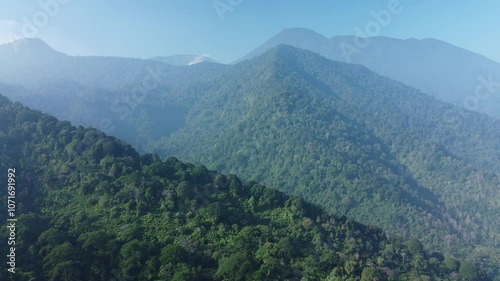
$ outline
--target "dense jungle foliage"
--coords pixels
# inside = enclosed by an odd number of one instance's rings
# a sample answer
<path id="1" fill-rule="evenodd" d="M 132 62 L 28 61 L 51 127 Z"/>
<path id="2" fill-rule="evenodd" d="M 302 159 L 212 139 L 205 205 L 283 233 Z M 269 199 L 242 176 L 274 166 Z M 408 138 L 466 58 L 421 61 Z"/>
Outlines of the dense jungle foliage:
<path id="1" fill-rule="evenodd" d="M 69 122 L 63 122 L 0 97 L 0 138 L 2 181 L 9 167 L 16 170 L 17 233 L 16 246 L 16 274 L 0 271 L 0 280 L 274 280 L 488 280 L 473 263 L 425 250 L 417 238 L 406 241 L 393 237 L 389 239 L 380 229 L 361 224 L 345 217 L 334 216 L 296 196 L 289 196 L 251 181 L 244 183 L 235 175 L 225 175 L 208 169 L 204 166 L 184 163 L 172 157 L 163 161 L 155 154 L 140 155 L 129 145 L 97 130 L 71 126 Z M 2 227 L 1 240 L 6 241 L 8 232 Z M 6 212 L 1 212 L 0 220 L 6 222 Z M 1 192 L 1 201 L 6 202 L 6 192 Z M 2 253 L 7 252 L 6 243 L 2 243 Z M 2 254 L 4 266 L 7 258 Z"/>

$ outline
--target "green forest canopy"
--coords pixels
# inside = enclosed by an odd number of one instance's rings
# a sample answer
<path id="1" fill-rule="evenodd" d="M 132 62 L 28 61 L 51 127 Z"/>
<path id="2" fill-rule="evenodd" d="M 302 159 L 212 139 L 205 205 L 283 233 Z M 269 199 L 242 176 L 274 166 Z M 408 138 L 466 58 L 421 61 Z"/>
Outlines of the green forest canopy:
<path id="1" fill-rule="evenodd" d="M 334 216 L 296 196 L 289 196 L 251 181 L 243 184 L 236 175 L 225 175 L 172 158 L 162 161 L 155 154 L 140 155 L 129 145 L 94 129 L 77 128 L 44 114 L 10 102 L 2 96 L 0 100 L 0 126 L 1 170 L 16 167 L 18 183 L 17 195 L 19 220 L 17 252 L 19 263 L 15 277 L 4 271 L 0 272 L 1 280 L 375 280 L 455 280 L 460 277 L 464 280 L 486 280 L 482 271 L 470 263 L 457 261 L 451 257 L 425 251 L 419 241 L 415 239 L 405 242 L 396 238 L 388 239 L 380 229 L 363 225 L 345 217 Z M 2 240 L 5 241 L 5 228 L 2 228 Z M 0 220 L 5 221 L 6 217 L 2 211 Z"/>

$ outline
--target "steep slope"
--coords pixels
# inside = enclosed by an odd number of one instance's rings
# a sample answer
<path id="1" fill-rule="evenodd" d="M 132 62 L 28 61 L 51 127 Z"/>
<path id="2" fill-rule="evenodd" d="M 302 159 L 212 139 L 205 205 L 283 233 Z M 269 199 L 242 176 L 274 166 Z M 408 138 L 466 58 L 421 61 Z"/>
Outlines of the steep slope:
<path id="1" fill-rule="evenodd" d="M 327 212 L 296 197 L 291 197 L 253 182 L 243 183 L 234 175 L 228 176 L 170 158 L 163 162 L 155 155 L 140 156 L 129 145 L 93 129 L 75 128 L 68 123 L 15 104 L 0 95 L 0 143 L 2 147 L 0 169 L 9 172 L 8 177 L 15 181 L 17 233 L 15 248 L 16 260 L 15 276 L 3 269 L 0 273 L 1 280 L 285 280 L 409 280 L 424 279 L 453 280 L 460 275 L 469 280 L 486 280 L 482 273 L 469 262 L 459 262 L 450 257 L 424 251 L 420 242 L 414 239 L 404 243 L 396 239 L 388 241 L 381 230 L 357 223 L 344 217 L 330 216 Z M 2 228 L 1 239 L 7 239 L 6 228 Z M 2 211 L 0 219 L 6 221 L 6 214 Z M 0 198 L 5 202 L 7 194 L 1 193 Z M 2 263 L 7 264 L 5 254 Z"/>
<path id="2" fill-rule="evenodd" d="M 312 53 L 284 46 L 280 46 L 249 62 L 236 65 L 224 78 L 229 82 L 200 99 L 188 113 L 185 127 L 158 145 L 158 151 L 168 148 L 166 155 L 174 153 L 187 160 L 213 164 L 214 168 L 238 173 L 245 177 L 259 180 L 323 205 L 333 212 L 344 213 L 364 222 L 383 226 L 391 234 L 407 235 L 411 233 L 423 239 L 424 244 L 448 251 L 466 253 L 476 245 L 487 246 L 476 248 L 478 252 L 498 249 L 495 243 L 499 233 L 497 212 L 499 207 L 497 167 L 499 158 L 498 134 L 499 122 L 477 114 L 467 113 L 432 99 L 416 90 L 377 75 L 362 67 L 332 62 Z M 467 115 L 463 124 L 450 124 L 443 114 L 455 116 Z"/>
<path id="3" fill-rule="evenodd" d="M 445 102 L 459 105 L 500 118 L 500 96 L 495 94 L 500 90 L 500 64 L 485 57 L 438 40 L 432 39 L 417 40 L 413 39 L 403 40 L 384 37 L 376 37 L 367 39 L 350 36 L 336 36 L 329 39 L 310 30 L 302 29 L 287 29 L 278 34 L 238 61 L 246 60 L 255 57 L 280 44 L 284 44 L 312 51 L 334 60 L 351 63 L 360 64 L 380 74 L 412 86 Z"/>
<path id="4" fill-rule="evenodd" d="M 167 57 L 157 56 L 150 59 L 158 61 L 165 63 L 175 65 L 192 65 L 203 62 L 217 63 L 218 62 L 208 56 L 200 55 L 175 55 L 171 56 L 165 56 Z"/>

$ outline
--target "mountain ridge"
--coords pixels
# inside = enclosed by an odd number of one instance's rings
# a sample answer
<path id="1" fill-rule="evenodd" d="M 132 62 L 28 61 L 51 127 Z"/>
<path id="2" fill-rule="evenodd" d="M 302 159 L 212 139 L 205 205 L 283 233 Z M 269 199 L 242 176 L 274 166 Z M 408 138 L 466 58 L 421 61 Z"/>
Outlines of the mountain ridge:
<path id="1" fill-rule="evenodd" d="M 500 80 L 500 63 L 490 59 L 484 56 L 436 39 L 408 39 L 404 40 L 384 37 L 361 38 L 353 36 L 335 36 L 329 39 L 310 30 L 302 29 L 298 32 L 292 28 L 279 33 L 261 45 L 238 61 L 248 59 L 262 53 L 279 44 L 285 44 L 312 51 L 334 60 L 363 65 L 380 74 L 414 87 L 443 101 L 484 113 L 500 119 L 500 98 L 495 97 L 494 92 L 499 90 L 491 85 Z M 477 87 L 484 87 L 481 93 L 477 94 Z M 485 85 L 485 80 L 494 82 Z M 356 40 L 362 41 L 357 45 Z"/>
<path id="2" fill-rule="evenodd" d="M 312 163 L 312 168 L 296 166 L 297 159 L 289 157 L 310 143 L 314 147 L 323 147 L 323 155 L 328 146 L 332 139 L 328 139 L 328 132 L 334 139 L 344 135 L 354 137 L 358 134 L 363 135 L 359 129 L 348 129 L 349 133 L 341 131 L 323 131 L 327 126 L 316 122 L 332 122 L 322 118 L 329 116 L 338 116 L 335 122 L 356 128 L 357 124 L 369 125 L 369 130 L 379 138 L 381 147 L 386 147 L 379 153 L 395 154 L 397 161 L 395 172 L 396 176 L 411 175 L 406 179 L 401 178 L 401 184 L 406 181 L 411 186 L 414 180 L 420 183 L 427 181 L 424 185 L 440 196 L 448 188 L 443 180 L 449 176 L 441 175 L 431 167 L 423 169 L 418 177 L 413 179 L 416 168 L 429 160 L 416 160 L 422 164 L 412 164 L 414 156 L 405 151 L 397 152 L 405 146 L 406 138 L 413 138 L 420 148 L 415 153 L 428 153 L 428 157 L 436 157 L 430 162 L 439 167 L 439 171 L 448 171 L 450 179 L 461 177 L 461 173 L 468 175 L 475 171 L 468 156 L 452 145 L 444 145 L 447 134 L 456 134 L 440 113 L 451 111 L 460 114 L 458 109 L 440 102 L 416 90 L 385 78 L 381 80 L 365 67 L 328 61 L 315 54 L 285 46 L 274 49 L 260 57 L 242 64 L 245 68 L 233 67 L 232 76 L 225 77 L 233 86 L 224 89 L 227 95 L 209 95 L 198 104 L 187 117 L 187 126 L 169 137 L 170 142 L 162 143 L 158 147 L 171 147 L 170 153 L 175 151 L 181 155 L 191 155 L 184 160 L 214 163 L 214 168 L 236 172 L 248 178 L 255 178 L 273 186 L 301 186 L 305 188 L 300 194 L 309 200 L 313 200 L 312 194 L 316 194 L 315 200 L 339 211 L 341 198 L 337 199 L 337 207 L 329 205 L 326 193 L 322 196 L 316 193 L 328 191 L 327 184 L 331 179 L 325 180 L 324 176 L 318 176 L 313 184 L 317 189 L 307 190 L 307 185 L 311 183 L 297 175 L 322 174 L 321 169 L 331 166 L 326 159 L 322 160 L 319 152 L 312 151 L 295 154 L 297 158 L 308 157 L 305 163 Z M 296 110 L 308 112 L 312 116 L 315 106 L 324 110 L 330 106 L 336 110 L 305 121 L 306 115 L 295 113 L 289 108 L 299 106 Z M 305 80 L 292 75 L 300 75 L 295 68 L 297 60 L 288 60 L 287 56 L 296 52 L 310 77 Z M 496 166 L 498 142 L 493 141 L 489 147 L 491 163 L 481 166 L 482 159 L 476 159 L 474 164 L 485 168 L 490 165 Z M 318 81 L 317 88 L 289 90 L 285 83 L 295 83 L 301 86 L 302 80 L 314 84 Z M 354 80 L 358 83 L 367 80 L 366 86 L 341 88 L 332 86 Z M 277 154 L 270 148 L 290 147 L 291 141 L 302 145 L 284 153 Z M 452 214 L 451 206 L 460 202 L 449 198 L 441 202 L 448 211 L 437 211 Z M 498 128 L 499 122 L 486 118 L 479 113 L 467 118 L 485 118 L 492 127 Z M 425 189 L 411 188 L 412 192 L 423 192 L 431 205 L 434 199 Z M 413 130 L 399 137 L 395 132 L 406 126 L 412 126 Z M 494 196 L 494 186 L 498 183 L 498 179 L 488 184 L 488 196 Z M 387 110 L 395 112 L 390 123 L 384 115 L 376 117 Z M 428 133 L 423 130 L 423 126 L 433 126 L 437 120 L 440 125 Z M 297 104 L 303 97 L 300 93 L 307 93 L 307 98 L 320 98 L 313 102 L 304 100 Z M 379 96 L 387 86 L 391 87 L 390 95 Z M 321 77 L 312 74 L 318 67 L 327 70 L 320 73 Z M 249 84 L 249 79 L 240 77 L 239 70 L 255 81 Z M 344 151 L 336 157 L 326 157 L 330 159 L 344 159 L 342 153 L 349 153 Z M 440 182 L 430 183 L 425 177 L 439 179 Z M 457 189 L 463 190 L 463 185 L 454 179 Z M 355 180 L 357 171 L 353 175 L 346 172 L 345 176 Z M 285 178 L 293 178 L 286 182 L 278 179 L 278 174 Z M 350 112 L 363 113 L 369 107 L 368 113 L 355 116 Z M 214 116 L 215 108 L 221 109 L 220 116 Z M 351 161 L 348 156 L 339 171 Z M 261 142 L 257 135 L 262 135 L 268 142 Z M 365 217 L 353 209 L 356 218 Z M 390 103 L 380 108 L 375 106 L 374 102 L 381 104 Z M 346 147 L 357 147 L 357 143 L 347 144 Z M 403 99 L 403 93 L 408 94 L 413 97 Z M 228 117 L 236 113 L 243 118 Z M 295 123 L 291 114 L 298 114 Z M 487 129 L 479 135 L 490 134 Z M 422 109 L 418 109 L 414 104 L 421 104 Z M 334 69 L 342 74 L 335 76 Z M 248 119 L 249 114 L 254 114 L 253 119 Z M 258 129 L 256 124 L 262 124 L 262 129 Z M 369 90 L 377 87 L 381 89 L 377 91 Z M 351 116 L 345 122 L 343 116 Z M 196 142 L 194 136 L 204 142 Z M 489 169 L 489 173 L 495 173 L 495 169 Z M 340 184 L 334 180 L 337 189 Z M 268 63 L 268 67 L 263 67 L 263 63 Z M 440 135 L 435 140 L 432 135 Z M 385 186 L 378 182 L 375 186 Z M 321 85 L 326 82 L 335 84 Z M 447 168 L 450 164 L 456 168 Z M 237 135 L 242 135 L 237 142 Z M 339 143 L 346 142 L 340 138 Z M 485 145 L 478 141 L 480 147 Z M 298 137 L 306 140 L 298 141 Z M 229 118 L 229 123 L 223 122 Z M 268 104 L 273 108 L 266 108 Z M 360 151 L 354 155 L 364 153 Z M 205 125 L 198 124 L 203 121 Z"/>

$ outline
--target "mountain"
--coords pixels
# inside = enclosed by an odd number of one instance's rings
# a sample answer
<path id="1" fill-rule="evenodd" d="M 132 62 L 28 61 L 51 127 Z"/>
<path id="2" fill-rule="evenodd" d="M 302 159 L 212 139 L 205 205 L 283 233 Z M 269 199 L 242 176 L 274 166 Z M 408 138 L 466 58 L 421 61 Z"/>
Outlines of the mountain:
<path id="1" fill-rule="evenodd" d="M 143 152 L 157 152 L 161 157 L 176 156 L 183 160 L 206 165 L 212 169 L 239 174 L 243 178 L 256 180 L 290 194 L 298 195 L 325 208 L 329 213 L 348 216 L 363 223 L 380 226 L 392 237 L 419 238 L 426 249 L 437 249 L 448 254 L 473 260 L 491 273 L 497 271 L 499 226 L 499 201 L 500 125 L 498 120 L 439 101 L 411 87 L 379 75 L 362 66 L 332 61 L 312 52 L 280 45 L 258 57 L 235 65 L 199 64 L 188 67 L 160 64 L 163 79 L 154 87 L 145 88 L 143 83 L 130 83 L 117 90 L 106 84 L 106 79 L 95 80 L 100 87 L 69 80 L 48 83 L 37 89 L 6 87 L 17 92 L 7 94 L 17 101 L 24 101 L 64 119 L 74 121 L 83 116 L 92 116 L 95 128 L 104 125 L 106 132 L 127 140 Z M 100 58 L 89 58 L 96 68 L 107 61 Z M 88 72 L 79 70 L 78 81 L 87 81 Z M 140 75 L 130 81 L 144 81 Z M 145 90 L 145 94 L 137 96 L 139 88 Z M 74 64 L 75 69 L 91 67 Z M 128 59 L 116 59 L 121 63 Z"/>
<path id="2" fill-rule="evenodd" d="M 0 122 L 1 169 L 5 171 L 15 196 L 16 237 L 13 260 L 3 255 L 2 261 L 15 271 L 14 275 L 3 269 L 0 274 L 2 280 L 229 280 L 451 280 L 488 280 L 481 271 L 470 262 L 457 260 L 436 252 L 426 252 L 419 240 L 413 239 L 406 242 L 396 239 L 388 240 L 382 231 L 343 217 L 333 216 L 316 206 L 253 182 L 242 183 L 235 175 L 226 175 L 171 158 L 161 161 L 156 154 L 140 155 L 129 145 L 94 129 L 75 127 L 0 96 Z M 5 242 L 10 234 L 3 227 L 0 236 Z M 7 202 L 7 192 L 0 193 L 1 201 Z M 5 222 L 8 213 L 2 211 L 0 218 Z"/>
<path id="3" fill-rule="evenodd" d="M 257 180 L 286 192 L 299 195 L 334 212 L 347 215 L 363 222 L 382 226 L 389 234 L 419 237 L 425 245 L 458 254 L 457 249 L 468 249 L 462 255 L 491 251 L 498 253 L 498 246 L 495 241 L 499 234 L 497 214 L 499 198 L 496 190 L 499 185 L 499 121 L 480 114 L 465 111 L 438 101 L 410 87 L 378 75 L 361 66 L 334 62 L 309 52 L 285 46 L 279 46 L 252 60 L 229 67 L 218 87 L 209 92 L 204 92 L 188 111 L 183 128 L 158 142 L 154 149 L 164 155 L 177 154 L 181 159 L 208 164 L 213 168 L 237 173 L 246 178 Z"/>
<path id="4" fill-rule="evenodd" d="M 175 55 L 171 56 L 165 56 L 167 57 L 157 56 L 150 59 L 158 61 L 165 63 L 175 65 L 191 65 L 203 62 L 217 63 L 218 62 L 208 56 L 200 55 Z"/>
<path id="5" fill-rule="evenodd" d="M 12 43 L 0 45 L 0 60 L 2 64 L 0 71 L 0 81 L 9 84 L 17 84 L 29 88 L 36 88 L 48 84 L 69 81 L 89 87 L 119 90 L 127 86 L 147 83 L 151 84 L 156 81 L 147 81 L 147 77 L 152 76 L 156 78 L 175 68 L 174 66 L 150 60 L 113 57 L 69 56 L 54 50 L 39 39 L 21 39 Z"/>
<path id="6" fill-rule="evenodd" d="M 443 101 L 488 114 L 500 119 L 500 95 L 495 94 L 500 91 L 500 63 L 472 52 L 435 39 L 425 39 L 421 40 L 413 39 L 402 40 L 384 37 L 362 38 L 351 36 L 336 36 L 329 39 L 313 31 L 302 28 L 284 30 L 239 60 L 243 61 L 257 56 L 278 45 L 283 44 L 315 52 L 329 59 L 362 65 L 380 74 L 414 87 Z"/>
<path id="7" fill-rule="evenodd" d="M 144 99 L 150 96 L 158 97 L 161 92 L 180 92 L 190 88 L 196 81 L 188 77 L 195 73 L 196 79 L 206 80 L 223 65 L 213 63 L 207 64 L 197 64 L 195 69 L 188 69 L 184 66 L 177 66 L 164 63 L 158 61 L 115 57 L 78 57 L 68 56 L 54 50 L 42 41 L 38 39 L 21 39 L 10 44 L 0 45 L 0 83 L 0 89 L 7 93 L 12 100 L 21 102 L 31 107 L 50 113 L 58 118 L 70 120 L 76 124 L 98 128 L 107 132 L 113 131 L 117 135 L 123 137 L 132 130 L 125 120 L 130 120 L 129 116 L 142 104 Z M 153 120 L 153 128 L 160 126 L 164 129 L 170 125 Z M 141 139 L 127 139 L 135 145 L 140 145 Z M 183 112 L 183 108 L 174 108 L 174 115 Z M 178 129 L 175 124 L 171 130 Z M 142 132 L 136 131 L 137 136 Z"/>
<path id="8" fill-rule="evenodd" d="M 202 56 L 190 56 L 156 57 L 150 60 L 115 57 L 81 56 L 69 56 L 54 50 L 40 39 L 21 39 L 12 43 L 0 45 L 0 61 L 3 66 L 0 70 L 0 82 L 20 85 L 27 88 L 35 89 L 50 84 L 70 81 L 85 87 L 100 88 L 106 90 L 118 91 L 138 85 L 148 88 L 155 88 L 158 83 L 173 72 L 183 72 L 178 69 L 185 65 L 192 65 L 201 62 L 216 62 L 210 58 Z"/>
<path id="9" fill-rule="evenodd" d="M 324 36 L 309 29 L 305 28 L 288 28 L 290 29 L 285 29 L 258 47 L 253 51 L 241 58 L 236 63 L 247 60 L 251 59 L 258 56 L 279 45 L 286 45 L 293 46 L 297 48 L 308 50 L 315 52 L 319 54 L 325 53 L 329 51 L 329 46 L 325 46 L 328 39 Z"/>
<path id="10" fill-rule="evenodd" d="M 0 53 L 2 61 L 6 61 L 8 59 L 12 59 L 12 56 L 18 54 L 22 54 L 24 59 L 44 59 L 46 62 L 50 59 L 63 57 L 67 55 L 56 51 L 53 49 L 46 43 L 42 40 L 37 38 L 25 38 L 6 44 L 0 44 Z"/>

